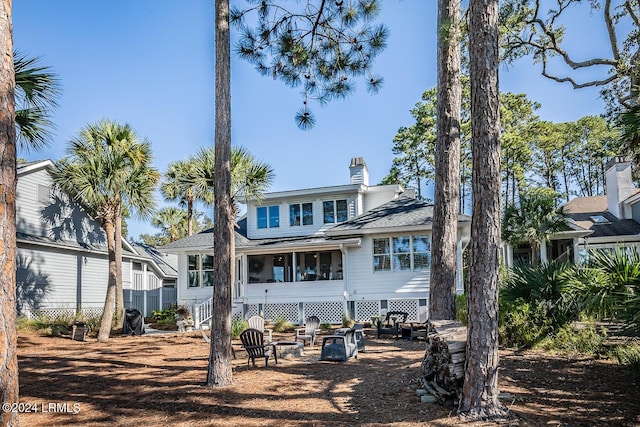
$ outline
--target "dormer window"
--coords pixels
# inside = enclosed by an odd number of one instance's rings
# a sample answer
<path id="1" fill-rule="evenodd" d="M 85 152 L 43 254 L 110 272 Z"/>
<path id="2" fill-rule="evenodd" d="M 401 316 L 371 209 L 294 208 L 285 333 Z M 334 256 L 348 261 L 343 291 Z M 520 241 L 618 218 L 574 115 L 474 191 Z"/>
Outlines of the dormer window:
<path id="1" fill-rule="evenodd" d="M 279 228 L 279 205 L 274 205 L 272 206 L 265 206 L 257 207 L 257 229 L 272 228 Z"/>
<path id="2" fill-rule="evenodd" d="M 313 224 L 313 207 L 312 203 L 303 203 L 301 204 L 290 204 L 290 226 L 311 225 Z"/>
<path id="3" fill-rule="evenodd" d="M 347 200 L 339 200 L 323 201 L 323 216 L 325 225 L 326 224 L 346 222 L 348 218 L 348 211 Z"/>
<path id="4" fill-rule="evenodd" d="M 591 221 L 595 224 L 609 224 L 610 222 L 608 219 L 601 215 L 593 215 L 595 216 L 590 216 Z"/>

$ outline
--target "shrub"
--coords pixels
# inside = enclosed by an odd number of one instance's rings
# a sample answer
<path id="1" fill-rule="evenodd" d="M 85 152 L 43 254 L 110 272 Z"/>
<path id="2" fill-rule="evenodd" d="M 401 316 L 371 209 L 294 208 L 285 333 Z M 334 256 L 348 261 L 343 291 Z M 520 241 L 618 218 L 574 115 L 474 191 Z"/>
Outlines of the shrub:
<path id="1" fill-rule="evenodd" d="M 152 317 L 160 324 L 167 324 L 175 322 L 175 315 L 177 311 L 177 307 L 167 307 L 161 310 L 156 310 L 152 311 Z"/>
<path id="2" fill-rule="evenodd" d="M 521 348 L 530 348 L 547 336 L 553 333 L 556 329 L 549 315 L 548 306 L 540 302 L 528 302 L 521 298 L 501 305 L 500 310 L 499 335 L 503 345 Z"/>
<path id="3" fill-rule="evenodd" d="M 606 331 L 602 329 L 598 331 L 594 323 L 590 322 L 563 326 L 552 335 L 542 340 L 537 346 L 548 351 L 557 351 L 568 354 L 581 354 L 594 356 L 602 351 L 604 341 L 606 337 Z"/>
<path id="4" fill-rule="evenodd" d="M 352 328 L 355 323 L 355 321 L 350 318 L 350 316 L 343 314 L 342 317 L 342 327 L 347 328 Z"/>
<path id="5" fill-rule="evenodd" d="M 571 294 L 579 307 L 586 313 L 597 318 L 613 318 L 623 320 L 629 329 L 640 333 L 640 299 L 638 290 L 640 286 L 640 253 L 635 249 L 625 249 L 619 247 L 615 249 L 594 250 L 589 253 L 589 263 L 585 266 L 578 269 L 569 282 Z"/>
<path id="6" fill-rule="evenodd" d="M 281 316 L 280 316 L 275 319 L 273 329 L 274 332 L 279 332 L 279 333 L 292 331 L 295 327 L 294 325 L 283 317 Z"/>
<path id="7" fill-rule="evenodd" d="M 71 334 L 72 326 L 75 321 L 80 321 L 85 323 L 87 335 L 91 334 L 98 329 L 101 321 L 101 316 L 91 316 L 87 317 L 83 315 L 77 315 L 71 313 L 54 316 L 44 314 L 39 319 L 27 318 L 19 318 L 17 322 L 17 329 L 20 331 L 28 331 L 37 332 L 46 336 L 63 336 Z"/>
<path id="8" fill-rule="evenodd" d="M 616 360 L 621 365 L 629 366 L 633 372 L 640 375 L 640 340 L 634 340 L 634 341 L 616 346 L 609 353 L 610 357 Z"/>
<path id="9" fill-rule="evenodd" d="M 249 326 L 248 322 L 244 319 L 234 319 L 232 322 L 231 331 L 231 335 L 233 339 L 237 339 L 243 331 L 249 328 Z"/>

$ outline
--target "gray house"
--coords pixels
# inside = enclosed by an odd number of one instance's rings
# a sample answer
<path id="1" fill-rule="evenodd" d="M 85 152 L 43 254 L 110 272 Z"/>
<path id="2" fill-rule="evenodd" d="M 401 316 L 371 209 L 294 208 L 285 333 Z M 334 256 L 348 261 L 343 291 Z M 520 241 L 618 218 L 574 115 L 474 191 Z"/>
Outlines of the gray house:
<path id="1" fill-rule="evenodd" d="M 17 299 L 19 313 L 28 316 L 47 314 L 54 316 L 81 312 L 91 315 L 102 313 L 106 292 L 108 265 L 105 234 L 99 223 L 91 217 L 65 194 L 58 192 L 52 184 L 50 173 L 53 163 L 49 160 L 18 164 L 17 200 Z M 175 257 L 161 254 L 145 246 L 131 244 L 123 238 L 123 285 L 126 306 L 140 309 L 147 316 L 152 311 L 176 302 L 175 284 L 177 276 Z"/>
<path id="2" fill-rule="evenodd" d="M 284 318 L 295 323 L 303 323 L 306 316 L 317 315 L 323 322 L 340 323 L 345 314 L 358 321 L 367 321 L 388 311 L 399 310 L 407 312 L 411 321 L 426 321 L 431 261 L 431 235 L 433 206 L 416 198 L 413 190 L 397 185 L 370 185 L 367 167 L 362 158 L 353 158 L 349 167 L 349 184 L 342 185 L 268 193 L 259 200 L 248 200 L 245 217 L 239 223 L 236 234 L 236 273 L 233 292 L 233 315 L 240 318 L 262 313 L 268 319 Z M 213 231 L 208 230 L 164 246 L 162 251 L 178 254 L 178 302 L 192 307 L 196 323 L 210 319 L 213 276 Z M 462 290 L 462 251 L 469 239 L 470 217 L 461 214 L 458 225 L 458 288 Z"/>

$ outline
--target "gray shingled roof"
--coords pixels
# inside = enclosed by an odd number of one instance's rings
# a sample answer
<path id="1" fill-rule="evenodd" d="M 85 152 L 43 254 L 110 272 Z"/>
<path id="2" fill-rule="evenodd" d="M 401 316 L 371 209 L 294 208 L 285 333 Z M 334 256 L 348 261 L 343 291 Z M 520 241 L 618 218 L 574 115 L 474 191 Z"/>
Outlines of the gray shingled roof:
<path id="1" fill-rule="evenodd" d="M 433 218 L 433 205 L 417 199 L 406 197 L 399 197 L 350 220 L 337 225 L 326 232 L 330 235 L 368 230 L 373 231 L 377 229 L 396 228 L 431 225 Z M 468 215 L 459 215 L 459 223 L 470 223 L 471 219 Z"/>
<path id="2" fill-rule="evenodd" d="M 140 243 L 130 243 L 137 251 L 140 257 L 153 261 L 161 269 L 163 274 L 166 276 L 176 277 L 178 269 L 177 260 L 177 256 L 173 255 L 170 256 L 158 250 L 157 248 Z"/>
<path id="3" fill-rule="evenodd" d="M 589 238 L 636 235 L 640 235 L 640 224 L 631 219 L 618 219 L 607 210 L 607 200 L 606 196 L 594 196 L 590 197 L 582 197 L 576 198 L 568 202 L 564 205 L 564 209 L 570 216 L 574 220 L 577 225 L 585 229 L 594 231 Z M 591 218 L 593 216 L 603 216 L 609 223 L 594 223 Z"/>
<path id="4" fill-rule="evenodd" d="M 236 247 L 243 249 L 259 248 L 264 249 L 271 247 L 284 248 L 317 245 L 333 245 L 341 243 L 356 243 L 356 240 L 347 238 L 336 238 L 341 235 L 351 236 L 359 234 L 366 230 L 374 232 L 379 229 L 427 226 L 432 223 L 433 211 L 433 205 L 413 198 L 405 197 L 399 197 L 348 221 L 344 222 L 326 230 L 327 237 L 323 235 L 260 239 L 248 239 L 236 231 Z M 161 247 L 158 249 L 172 252 L 175 250 L 195 248 L 213 248 L 213 228 L 185 238 L 181 239 Z M 468 215 L 459 215 L 459 223 L 470 223 L 471 219 Z M 237 230 L 245 230 L 241 225 Z"/>
<path id="5" fill-rule="evenodd" d="M 193 248 L 213 248 L 213 233 L 214 229 L 211 228 L 188 237 L 180 239 L 158 248 L 160 251 L 169 250 Z M 235 235 L 236 247 L 249 242 L 247 238 L 236 231 Z"/>

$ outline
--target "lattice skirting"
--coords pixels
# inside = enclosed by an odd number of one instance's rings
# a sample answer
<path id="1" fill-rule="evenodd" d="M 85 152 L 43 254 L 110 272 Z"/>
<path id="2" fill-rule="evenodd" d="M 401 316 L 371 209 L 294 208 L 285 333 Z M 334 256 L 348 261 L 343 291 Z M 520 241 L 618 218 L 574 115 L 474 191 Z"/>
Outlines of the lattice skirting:
<path id="1" fill-rule="evenodd" d="M 76 316 L 76 310 L 71 308 L 61 308 L 57 309 L 29 309 L 23 310 L 21 314 L 25 315 L 28 318 L 40 321 L 61 321 L 74 319 Z M 86 318 L 93 318 L 102 316 L 103 309 L 95 307 L 91 308 L 82 309 L 82 315 Z"/>
<path id="2" fill-rule="evenodd" d="M 243 309 L 243 315 L 245 319 L 255 315 L 261 315 L 270 320 L 284 319 L 295 324 L 304 324 L 306 318 L 310 316 L 317 316 L 322 323 L 341 324 L 345 309 L 344 301 L 327 301 L 321 302 L 281 303 L 259 304 L 244 304 Z M 370 322 L 373 316 L 383 315 L 388 311 L 403 311 L 408 313 L 407 321 L 420 321 L 420 305 L 418 299 L 400 299 L 396 300 L 373 300 L 348 302 L 347 307 L 350 316 L 357 322 Z M 427 314 L 423 313 L 423 317 Z"/>

